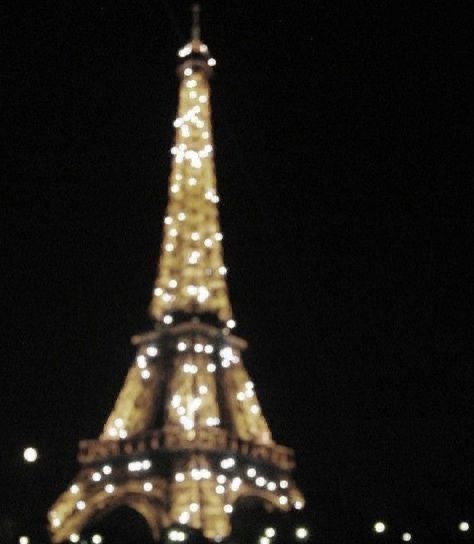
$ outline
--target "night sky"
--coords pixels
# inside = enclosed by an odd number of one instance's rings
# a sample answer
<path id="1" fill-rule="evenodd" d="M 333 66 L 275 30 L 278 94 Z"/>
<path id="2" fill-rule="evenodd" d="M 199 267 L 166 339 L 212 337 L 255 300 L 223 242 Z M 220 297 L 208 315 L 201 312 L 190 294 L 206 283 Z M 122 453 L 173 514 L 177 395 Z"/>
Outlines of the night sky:
<path id="1" fill-rule="evenodd" d="M 355 542 L 378 519 L 386 520 L 396 535 L 408 529 L 423 543 L 453 536 L 460 520 L 474 521 L 472 319 L 472 307 L 470 169 L 462 148 L 467 144 L 470 76 L 467 4 L 375 1 L 222 2 L 203 2 L 202 35 L 218 62 L 211 89 L 220 211 L 230 292 L 237 322 L 236 333 L 250 342 L 245 362 L 276 440 L 297 450 L 297 479 L 307 498 L 308 514 L 320 534 L 337 542 Z M 75 475 L 77 441 L 99 435 L 135 354 L 129 336 L 151 328 L 148 311 L 160 247 L 177 98 L 176 50 L 188 40 L 189 4 L 170 1 L 92 1 L 48 2 L 4 12 L 2 82 L 4 127 L 1 202 L 1 282 L 2 324 L 1 361 L 0 520 L 10 518 L 29 525 L 40 524 L 49 506 Z M 30 444 L 39 448 L 40 460 L 25 466 L 21 451 Z"/>

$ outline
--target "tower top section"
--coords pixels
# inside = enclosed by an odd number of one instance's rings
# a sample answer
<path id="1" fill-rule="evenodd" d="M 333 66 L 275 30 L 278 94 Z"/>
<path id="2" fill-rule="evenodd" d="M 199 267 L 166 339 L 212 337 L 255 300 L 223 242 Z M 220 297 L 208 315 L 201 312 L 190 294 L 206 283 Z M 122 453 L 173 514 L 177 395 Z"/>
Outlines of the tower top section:
<path id="1" fill-rule="evenodd" d="M 175 132 L 174 144 L 171 150 L 171 170 L 169 180 L 168 204 L 164 223 L 163 236 L 158 275 L 150 308 L 153 319 L 169 324 L 178 319 L 187 320 L 197 317 L 225 323 L 229 329 L 234 326 L 225 275 L 227 270 L 224 265 L 218 207 L 219 197 L 217 193 L 211 116 L 209 79 L 215 61 L 209 54 L 208 47 L 200 40 L 199 11 L 196 6 L 193 11 L 192 40 L 177 52 L 179 59 L 178 74 L 180 78 L 178 112 L 174 122 Z"/>
<path id="2" fill-rule="evenodd" d="M 183 78 L 185 70 L 189 68 L 194 71 L 200 71 L 208 78 L 212 77 L 214 67 L 216 63 L 215 59 L 210 55 L 208 47 L 201 39 L 200 16 L 200 6 L 196 3 L 191 10 L 193 15 L 191 31 L 191 40 L 178 51 L 178 56 L 179 62 L 177 70 L 179 77 Z"/>

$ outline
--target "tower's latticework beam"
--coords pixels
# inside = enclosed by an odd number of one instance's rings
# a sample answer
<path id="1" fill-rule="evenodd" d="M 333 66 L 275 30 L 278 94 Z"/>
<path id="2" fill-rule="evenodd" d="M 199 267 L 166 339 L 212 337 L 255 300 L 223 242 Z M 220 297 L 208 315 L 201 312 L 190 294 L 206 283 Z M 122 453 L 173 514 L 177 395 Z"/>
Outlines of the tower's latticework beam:
<path id="1" fill-rule="evenodd" d="M 275 444 L 257 398 L 254 386 L 242 362 L 241 355 L 246 346 L 245 341 L 229 333 L 234 323 L 228 294 L 219 223 L 209 100 L 209 80 L 214 62 L 209 56 L 207 46 L 200 41 L 195 21 L 192 41 L 179 51 L 180 63 L 178 71 L 181 79 L 175 141 L 173 148 L 168 202 L 158 274 L 150 310 L 156 324 L 155 330 L 132 339 L 137 347 L 137 355 L 99 439 L 80 442 L 79 457 L 81 468 L 73 483 L 57 500 L 49 512 L 50 529 L 53 541 L 77 540 L 82 529 L 98 515 L 125 504 L 144 516 L 156 540 L 164 528 L 176 523 L 200 529 L 206 537 L 219 540 L 231 533 L 230 518 L 236 502 L 243 497 L 257 497 L 272 507 L 284 510 L 303 508 L 303 499 L 291 477 L 294 462 L 292 450 Z"/>

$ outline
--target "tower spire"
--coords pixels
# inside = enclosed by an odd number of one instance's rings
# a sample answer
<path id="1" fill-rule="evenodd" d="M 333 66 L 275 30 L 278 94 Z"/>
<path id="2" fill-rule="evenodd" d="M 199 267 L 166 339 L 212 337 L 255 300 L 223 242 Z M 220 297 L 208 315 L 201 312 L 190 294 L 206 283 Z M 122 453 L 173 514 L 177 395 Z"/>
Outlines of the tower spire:
<path id="1" fill-rule="evenodd" d="M 198 315 L 206 315 L 230 326 L 234 325 L 225 276 L 227 271 L 223 261 L 222 241 L 217 204 L 220 200 L 217 194 L 210 103 L 210 93 L 209 78 L 215 61 L 209 55 L 207 46 L 199 40 L 199 6 L 193 6 L 192 41 L 178 51 L 180 82 L 178 112 L 174 122 L 175 132 L 174 144 L 170 151 L 172 155 L 168 203 L 164 225 L 158 276 L 156 280 L 150 310 L 151 316 L 157 321 L 169 322 L 177 314 L 184 315 L 186 319 Z"/>
<path id="2" fill-rule="evenodd" d="M 200 23 L 200 5 L 198 4 L 193 4 L 192 9 L 192 13 L 193 17 L 192 21 L 191 38 L 194 41 L 200 41 L 201 34 Z"/>

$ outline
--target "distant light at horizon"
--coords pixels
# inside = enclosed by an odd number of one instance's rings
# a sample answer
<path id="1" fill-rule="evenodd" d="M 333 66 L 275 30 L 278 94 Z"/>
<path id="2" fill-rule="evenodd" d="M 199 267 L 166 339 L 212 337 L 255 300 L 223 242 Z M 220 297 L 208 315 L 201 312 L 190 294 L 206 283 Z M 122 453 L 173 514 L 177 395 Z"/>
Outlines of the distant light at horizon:
<path id="1" fill-rule="evenodd" d="M 295 532 L 295 535 L 298 539 L 303 540 L 307 538 L 309 533 L 307 529 L 304 527 L 298 527 Z"/>
<path id="2" fill-rule="evenodd" d="M 34 463 L 38 458 L 38 452 L 36 448 L 32 447 L 28 447 L 24 449 L 23 456 L 25 461 L 29 463 Z"/>
<path id="3" fill-rule="evenodd" d="M 381 533 L 385 532 L 386 528 L 386 527 L 385 523 L 379 521 L 374 524 L 374 531 L 377 533 Z"/>

